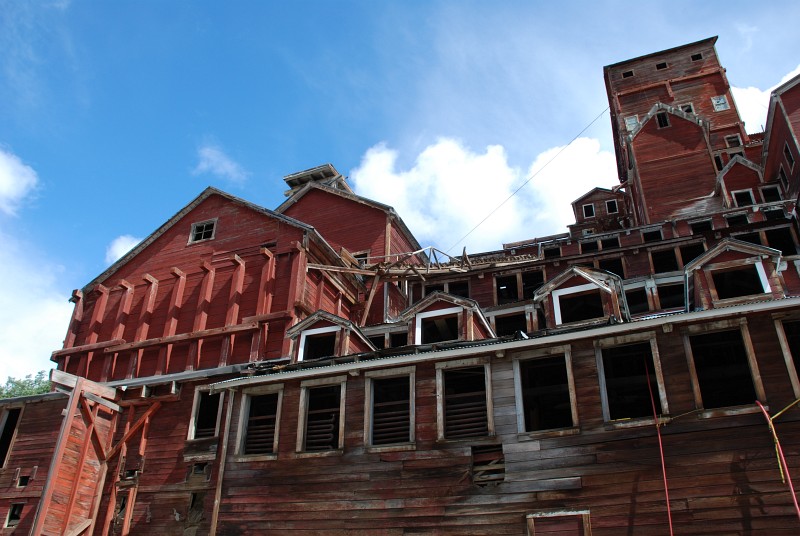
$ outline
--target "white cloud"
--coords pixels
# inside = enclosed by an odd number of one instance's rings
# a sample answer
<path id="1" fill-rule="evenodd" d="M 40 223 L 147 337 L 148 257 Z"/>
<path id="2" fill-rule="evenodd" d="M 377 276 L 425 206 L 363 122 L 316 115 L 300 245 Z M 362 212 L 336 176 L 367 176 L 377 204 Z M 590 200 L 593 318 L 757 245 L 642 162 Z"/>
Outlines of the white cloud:
<path id="1" fill-rule="evenodd" d="M 3 267 L 3 276 L 0 280 L 0 382 L 5 382 L 7 375 L 19 378 L 38 371 L 51 369 L 55 364 L 48 360 L 53 350 L 61 348 L 68 328 L 72 307 L 57 282 L 63 271 L 63 267 L 37 257 L 32 248 L 19 242 L 12 236 L 0 232 L 0 263 Z"/>
<path id="2" fill-rule="evenodd" d="M 218 146 L 208 144 L 198 148 L 198 154 L 199 162 L 193 171 L 195 175 L 207 173 L 211 174 L 238 184 L 243 183 L 250 174 L 242 166 L 233 160 Z"/>
<path id="3" fill-rule="evenodd" d="M 422 150 L 409 170 L 397 170 L 398 152 L 382 144 L 372 147 L 363 157 L 360 166 L 351 173 L 354 188 L 359 194 L 394 206 L 423 246 L 433 245 L 441 249 L 451 248 L 448 253 L 457 255 L 465 244 L 469 253 L 501 249 L 502 243 L 567 231 L 566 226 L 574 221 L 570 202 L 595 186 L 609 187 L 616 183 L 614 154 L 600 150 L 600 143 L 596 139 L 580 138 L 567 148 L 555 147 L 540 154 L 530 166 L 527 174 L 509 165 L 505 149 L 498 145 L 489 146 L 482 152 L 474 152 L 456 140 L 443 138 Z M 509 199 L 513 192 L 533 174 L 533 179 Z M 461 239 L 478 225 L 466 239 Z"/>
<path id="4" fill-rule="evenodd" d="M 32 168 L 22 162 L 20 158 L 12 153 L 0 149 L 0 210 L 8 215 L 15 215 L 22 201 L 34 191 L 38 183 L 38 175 Z"/>
<path id="5" fill-rule="evenodd" d="M 127 253 L 143 239 L 128 235 L 121 235 L 113 240 L 106 248 L 105 260 L 107 264 L 112 264 Z"/>
<path id="6" fill-rule="evenodd" d="M 766 121 L 770 95 L 773 90 L 790 79 L 800 74 L 800 64 L 793 70 L 784 76 L 779 83 L 765 90 L 754 87 L 741 88 L 732 86 L 731 90 L 741 117 L 745 124 L 747 133 L 755 133 L 762 132 L 766 125 Z"/>

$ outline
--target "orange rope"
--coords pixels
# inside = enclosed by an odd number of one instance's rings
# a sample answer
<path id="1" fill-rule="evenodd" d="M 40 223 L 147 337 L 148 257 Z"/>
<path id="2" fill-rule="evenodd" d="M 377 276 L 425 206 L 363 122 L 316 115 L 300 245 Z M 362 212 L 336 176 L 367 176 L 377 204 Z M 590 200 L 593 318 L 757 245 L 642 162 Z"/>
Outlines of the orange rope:
<path id="1" fill-rule="evenodd" d="M 655 404 L 654 397 L 649 374 L 649 369 L 645 358 L 645 365 L 646 379 L 650 396 L 651 403 L 660 451 L 660 456 L 662 472 L 665 490 L 665 496 L 668 519 L 670 536 L 673 536 L 673 526 L 671 512 L 667 474 L 666 470 L 663 444 L 660 432 L 660 426 L 657 412 Z"/>

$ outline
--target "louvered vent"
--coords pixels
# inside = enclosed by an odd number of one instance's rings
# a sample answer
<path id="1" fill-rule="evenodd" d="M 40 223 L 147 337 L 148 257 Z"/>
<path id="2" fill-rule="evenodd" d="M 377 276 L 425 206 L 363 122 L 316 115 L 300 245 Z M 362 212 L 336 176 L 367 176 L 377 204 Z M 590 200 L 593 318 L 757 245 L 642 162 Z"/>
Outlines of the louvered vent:
<path id="1" fill-rule="evenodd" d="M 445 438 L 450 439 L 465 438 L 479 436 L 484 436 L 488 434 L 485 375 L 484 366 L 444 371 L 445 393 L 444 407 L 445 413 Z"/>
<path id="2" fill-rule="evenodd" d="M 372 445 L 382 445 L 410 442 L 410 395 L 409 376 L 399 377 L 373 380 L 373 400 Z"/>
<path id="3" fill-rule="evenodd" d="M 304 451 L 315 451 L 334 450 L 339 448 L 340 396 L 340 385 L 328 386 L 308 389 L 308 409 L 306 419 L 305 444 Z"/>
<path id="4" fill-rule="evenodd" d="M 254 454 L 273 454 L 279 393 L 272 393 L 263 395 L 251 396 L 245 443 L 244 453 L 249 455 Z"/>

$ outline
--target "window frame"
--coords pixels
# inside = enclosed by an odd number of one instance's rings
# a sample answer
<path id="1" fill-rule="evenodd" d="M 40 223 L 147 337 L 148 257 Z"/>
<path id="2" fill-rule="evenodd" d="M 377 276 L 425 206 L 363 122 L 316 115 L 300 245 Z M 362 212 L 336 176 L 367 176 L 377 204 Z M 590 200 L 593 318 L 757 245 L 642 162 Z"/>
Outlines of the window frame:
<path id="1" fill-rule="evenodd" d="M 208 393 L 211 397 L 210 386 L 199 386 L 195 388 L 192 409 L 192 415 L 190 419 L 187 440 L 201 440 L 209 438 L 195 438 L 198 413 L 200 409 L 200 404 L 202 393 Z M 222 417 L 225 398 L 225 391 L 221 390 L 217 393 L 219 397 L 214 435 L 210 437 L 219 437 L 221 421 Z"/>
<path id="2" fill-rule="evenodd" d="M 364 375 L 365 379 L 364 434 L 364 443 L 368 452 L 383 452 L 388 451 L 411 450 L 415 449 L 416 443 L 416 435 L 415 431 L 416 425 L 416 405 L 415 401 L 416 389 L 416 367 L 412 365 L 405 367 L 365 371 Z M 374 400 L 374 380 L 389 379 L 408 376 L 409 382 L 409 441 L 405 442 L 380 445 L 374 445 L 372 434 L 373 430 Z"/>
<path id="3" fill-rule="evenodd" d="M 788 315 L 783 315 L 779 314 L 773 316 L 776 331 L 791 383 L 795 399 L 800 398 L 800 371 L 795 367 L 794 360 L 784 326 L 784 322 L 800 322 L 800 317 Z M 798 356 L 798 362 L 800 362 L 800 356 Z"/>
<path id="4" fill-rule="evenodd" d="M 297 425 L 297 438 L 295 447 L 295 455 L 299 457 L 318 457 L 342 454 L 344 449 L 345 421 L 347 374 L 332 377 L 313 379 L 301 381 L 300 388 L 300 396 Z M 326 387 L 339 384 L 340 388 L 339 424 L 338 437 L 338 447 L 334 449 L 317 451 L 308 451 L 304 450 L 307 430 L 309 390 L 318 387 Z"/>
<path id="5" fill-rule="evenodd" d="M 639 125 L 638 114 L 628 116 L 624 117 L 623 121 L 627 132 L 631 132 L 636 129 Z"/>
<path id="6" fill-rule="evenodd" d="M 422 321 L 428 319 L 441 316 L 449 316 L 456 315 L 459 325 L 461 324 L 461 315 L 463 311 L 463 307 L 456 307 L 420 312 L 415 315 L 414 336 L 414 344 L 418 345 L 422 344 Z M 449 340 L 461 340 L 461 334 L 459 329 L 458 338 Z M 437 343 L 429 343 L 433 345 Z"/>
<path id="7" fill-rule="evenodd" d="M 790 171 L 790 172 L 794 170 L 795 160 L 788 142 L 784 141 L 784 146 L 783 155 L 786 162 Z"/>
<path id="8" fill-rule="evenodd" d="M 755 196 L 752 188 L 745 188 L 747 189 L 734 190 L 730 192 L 735 207 L 740 208 L 748 207 L 756 204 Z M 735 194 L 741 194 L 745 193 L 749 194 L 751 203 L 746 205 L 740 205 L 738 200 Z"/>
<path id="9" fill-rule="evenodd" d="M 11 411 L 17 410 L 19 411 L 14 428 L 8 443 L 8 447 L 3 459 L 0 459 L 0 471 L 5 467 L 11 456 L 18 432 L 19 428 L 24 412 L 24 406 L 20 405 L 10 405 L 0 409 L 0 436 L 4 433 L 8 422 L 8 417 Z"/>
<path id="10" fill-rule="evenodd" d="M 607 199 L 609 200 L 605 200 L 606 212 L 608 214 L 618 214 L 619 212 L 619 204 L 617 200 L 615 199 Z M 609 202 L 614 204 L 614 211 L 610 210 L 609 206 Z"/>
<path id="11" fill-rule="evenodd" d="M 580 285 L 557 289 L 551 292 L 550 295 L 553 299 L 554 320 L 556 325 L 560 325 L 564 324 L 561 313 L 560 300 L 562 296 L 566 296 L 573 294 L 588 293 L 588 291 L 595 290 L 600 293 L 601 303 L 603 302 L 602 289 L 593 283 L 588 283 Z M 603 313 L 603 316 L 577 321 L 575 322 L 587 322 L 605 319 L 607 315 Z"/>
<path id="12" fill-rule="evenodd" d="M 8 512 L 5 520 L 3 526 L 4 529 L 8 528 L 15 529 L 19 524 L 22 519 L 22 514 L 24 509 L 26 505 L 26 502 L 10 502 Z M 12 514 L 14 514 L 14 519 L 12 519 Z"/>
<path id="13" fill-rule="evenodd" d="M 589 219 L 596 218 L 596 211 L 593 203 L 582 204 L 582 210 L 583 218 L 585 219 Z M 591 214 L 587 214 L 587 206 L 590 210 Z"/>
<path id="14" fill-rule="evenodd" d="M 740 260 L 708 264 L 703 266 L 702 270 L 707 283 L 712 301 L 713 305 L 721 305 L 750 300 L 772 294 L 772 289 L 764 267 L 763 262 L 760 258 L 749 258 Z M 745 269 L 749 265 L 754 265 L 756 271 L 762 286 L 762 293 L 750 294 L 720 299 L 713 276 L 714 273 L 741 270 Z"/>
<path id="15" fill-rule="evenodd" d="M 592 536 L 591 528 L 590 509 L 583 510 L 559 510 L 535 512 L 526 514 L 526 528 L 527 536 L 535 536 L 535 519 L 546 519 L 560 517 L 576 517 L 580 516 L 583 524 L 583 536 Z"/>
<path id="16" fill-rule="evenodd" d="M 671 125 L 667 111 L 660 111 L 655 114 L 657 129 L 665 129 L 670 127 Z"/>
<path id="17" fill-rule="evenodd" d="M 512 363 L 514 377 L 515 403 L 517 419 L 517 433 L 525 437 L 536 437 L 565 435 L 577 433 L 580 427 L 577 398 L 572 362 L 571 345 L 563 345 L 532 351 L 520 356 L 515 356 Z M 523 363 L 559 356 L 563 356 L 566 369 L 571 412 L 573 424 L 569 427 L 547 429 L 530 431 L 526 431 L 524 397 L 522 386 L 521 367 Z"/>
<path id="18" fill-rule="evenodd" d="M 281 415 L 283 402 L 284 388 L 284 384 L 280 383 L 243 389 L 241 399 L 239 421 L 237 429 L 237 438 L 235 450 L 235 461 L 247 461 L 270 460 L 277 459 L 279 442 Z M 247 436 L 247 426 L 249 419 L 250 402 L 252 397 L 273 394 L 278 393 L 278 398 L 275 416 L 275 427 L 272 452 L 270 453 L 246 454 L 245 447 Z"/>
<path id="19" fill-rule="evenodd" d="M 436 412 L 437 442 L 453 442 L 474 441 L 496 437 L 493 407 L 492 372 L 488 357 L 477 357 L 451 361 L 439 362 L 435 363 L 436 377 Z M 445 404 L 446 400 L 444 374 L 444 370 L 456 370 L 477 367 L 483 366 L 484 370 L 487 422 L 487 433 L 486 437 L 457 438 L 449 439 L 445 437 Z"/>
<path id="20" fill-rule="evenodd" d="M 309 336 L 323 335 L 324 334 L 337 332 L 341 330 L 341 326 L 335 325 L 333 326 L 327 326 L 319 328 L 308 329 L 301 332 L 298 344 L 298 349 L 296 361 L 299 362 L 304 361 L 305 356 L 304 355 L 306 341 Z M 334 342 L 334 354 L 336 351 L 336 342 Z"/>
<path id="21" fill-rule="evenodd" d="M 694 114 L 694 108 L 693 103 L 689 102 L 688 103 L 684 103 L 677 106 L 682 112 L 687 113 Z"/>
<path id="22" fill-rule="evenodd" d="M 780 185 L 778 184 L 768 184 L 760 186 L 760 193 L 763 203 L 778 203 L 783 201 L 783 197 Z M 775 201 L 767 201 L 764 191 L 768 190 L 776 192 L 778 199 Z"/>
<path id="23" fill-rule="evenodd" d="M 658 395 L 661 407 L 661 415 L 666 417 L 670 414 L 662 366 L 661 366 L 656 334 L 653 330 L 629 335 L 624 335 L 599 339 L 594 342 L 595 355 L 600 389 L 601 405 L 604 423 L 616 427 L 632 427 L 653 424 L 654 419 L 652 416 L 620 419 L 614 420 L 610 419 L 610 411 L 603 360 L 602 350 L 606 348 L 612 348 L 649 342 L 656 380 Z"/>
<path id="24" fill-rule="evenodd" d="M 724 95 L 719 95 L 710 97 L 711 102 L 712 106 L 714 112 L 726 111 L 730 109 L 730 105 L 726 95 L 722 94 Z"/>
<path id="25" fill-rule="evenodd" d="M 187 245 L 195 244 L 210 241 L 215 239 L 217 228 L 218 230 L 218 217 L 210 219 L 192 223 L 191 226 L 188 240 Z M 197 231 L 197 228 L 208 224 L 212 224 L 212 229 L 211 236 L 207 238 L 203 238 L 195 240 L 194 237 Z"/>
<path id="26" fill-rule="evenodd" d="M 741 334 L 751 379 L 757 399 L 766 401 L 765 392 L 746 318 L 731 319 L 708 323 L 692 325 L 682 329 L 683 343 L 688 366 L 695 407 L 701 417 L 708 417 L 758 412 L 758 408 L 754 403 L 741 406 L 729 406 L 706 409 L 703 405 L 699 381 L 690 339 L 693 336 L 734 330 L 738 328 Z"/>

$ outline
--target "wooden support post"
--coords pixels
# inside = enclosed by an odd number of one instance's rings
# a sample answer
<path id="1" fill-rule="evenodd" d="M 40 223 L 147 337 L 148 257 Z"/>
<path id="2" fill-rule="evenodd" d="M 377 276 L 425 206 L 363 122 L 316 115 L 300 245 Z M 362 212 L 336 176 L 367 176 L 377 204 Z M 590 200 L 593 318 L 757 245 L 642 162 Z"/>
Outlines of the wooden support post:
<path id="1" fill-rule="evenodd" d="M 305 252 L 299 244 L 295 244 L 297 252 L 292 258 L 291 262 L 290 279 L 288 288 L 287 305 L 290 316 L 287 327 L 293 325 L 294 321 L 297 317 L 296 308 L 298 305 L 298 296 L 302 296 L 301 289 L 302 282 L 304 282 L 306 277 L 306 271 Z M 284 338 L 282 346 L 282 355 L 286 356 L 290 355 L 291 349 L 291 340 L 288 338 Z"/>
<path id="2" fill-rule="evenodd" d="M 114 329 L 111 338 L 113 340 L 122 340 L 129 315 L 133 296 L 134 288 L 132 284 L 125 280 L 121 280 L 119 285 L 122 289 L 123 294 L 120 300 Z M 105 356 L 105 359 L 100 379 L 101 382 L 106 382 L 113 373 L 116 366 L 116 361 L 119 354 L 115 353 L 111 356 Z"/>
<path id="3" fill-rule="evenodd" d="M 204 262 L 202 268 L 205 272 L 198 300 L 193 327 L 194 332 L 204 330 L 206 325 L 214 283 L 215 275 L 215 270 L 209 262 Z M 199 362 L 202 349 L 202 339 L 198 339 L 191 343 L 187 360 L 186 367 L 187 371 L 194 370 L 199 367 Z"/>
<path id="4" fill-rule="evenodd" d="M 148 284 L 147 294 L 144 299 L 140 313 L 135 336 L 133 341 L 139 341 L 147 339 L 150 324 L 152 320 L 152 316 L 155 305 L 155 300 L 158 289 L 158 280 L 146 273 L 143 278 Z M 132 353 L 130 367 L 127 374 L 127 378 L 138 377 L 143 353 L 142 349 Z"/>
<path id="5" fill-rule="evenodd" d="M 75 304 L 74 306 L 67 334 L 65 338 L 64 348 L 69 348 L 73 347 L 76 339 L 78 330 L 83 319 L 84 309 L 84 304 L 83 295 L 81 291 L 75 288 L 69 301 Z"/>
<path id="6" fill-rule="evenodd" d="M 168 316 L 164 331 L 164 336 L 170 336 L 174 335 L 177 327 L 178 317 L 180 313 L 182 306 L 186 280 L 186 274 L 174 266 L 171 271 L 172 275 L 176 278 L 172 291 Z M 156 374 L 160 375 L 168 372 L 173 348 L 173 344 L 168 344 L 160 348 L 158 362 L 156 369 Z"/>
<path id="7" fill-rule="evenodd" d="M 61 533 L 66 535 L 69 524 L 69 521 L 73 513 L 82 471 L 85 464 L 88 451 L 90 445 L 93 441 L 95 422 L 99 405 L 93 409 L 89 408 L 87 401 L 80 396 L 83 393 L 78 393 L 81 403 L 78 405 L 79 413 L 86 422 L 84 435 L 74 473 L 74 480 L 72 484 L 61 528 Z M 76 413 L 75 417 L 79 416 Z"/>
<path id="8" fill-rule="evenodd" d="M 93 307 L 89 327 L 89 334 L 87 338 L 86 343 L 91 345 L 97 342 L 104 317 L 109 294 L 109 288 L 99 284 L 94 287 L 92 293 L 98 294 Z M 79 374 L 88 377 L 91 364 L 94 355 L 94 351 L 88 351 L 85 358 L 81 358 L 81 366 L 78 370 Z"/>
<path id="9" fill-rule="evenodd" d="M 371 305 L 378 287 L 380 286 L 381 277 L 381 273 L 376 273 L 371 286 L 367 301 L 366 302 L 362 316 L 359 323 L 359 326 L 364 326 L 366 323 Z"/>
<path id="10" fill-rule="evenodd" d="M 234 271 L 232 276 L 225 325 L 232 326 L 236 324 L 238 320 L 241 299 L 243 291 L 244 278 L 245 274 L 245 263 L 239 256 L 234 254 L 231 260 L 235 265 Z M 233 333 L 223 338 L 218 366 L 226 366 L 229 358 L 232 353 L 236 335 Z"/>
<path id="11" fill-rule="evenodd" d="M 225 426 L 223 436 L 219 467 L 216 482 L 214 499 L 211 523 L 209 533 L 210 536 L 216 536 L 219 513 L 219 509 L 221 502 L 222 488 L 224 477 L 232 416 L 232 412 L 234 404 L 235 392 L 231 389 L 227 398 L 227 405 Z"/>

